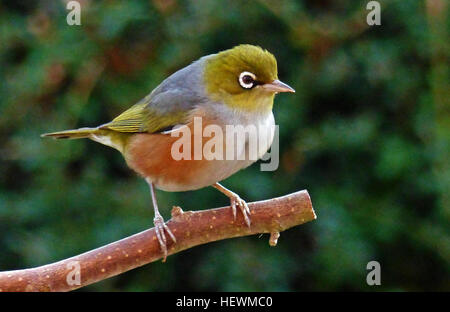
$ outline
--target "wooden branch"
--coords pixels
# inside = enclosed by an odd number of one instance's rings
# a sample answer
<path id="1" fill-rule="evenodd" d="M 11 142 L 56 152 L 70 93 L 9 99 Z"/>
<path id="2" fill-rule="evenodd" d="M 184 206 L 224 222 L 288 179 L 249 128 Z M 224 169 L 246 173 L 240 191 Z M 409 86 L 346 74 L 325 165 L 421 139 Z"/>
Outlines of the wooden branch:
<path id="1" fill-rule="evenodd" d="M 35 268 L 11 271 L 0 272 L 0 291 L 67 291 L 79 288 L 100 281 L 162 258 L 162 254 L 153 228 L 139 233 L 110 244 L 68 259 Z M 202 244 L 224 239 L 261 233 L 271 233 L 269 242 L 271 246 L 276 245 L 280 232 L 297 225 L 303 224 L 316 218 L 308 192 L 304 190 L 281 197 L 248 204 L 251 211 L 251 228 L 247 227 L 240 213 L 234 221 L 230 207 L 219 208 L 194 212 L 190 211 L 184 212 L 178 207 L 174 207 L 172 211 L 172 218 L 167 224 L 177 238 L 177 244 L 168 239 L 168 255 Z"/>

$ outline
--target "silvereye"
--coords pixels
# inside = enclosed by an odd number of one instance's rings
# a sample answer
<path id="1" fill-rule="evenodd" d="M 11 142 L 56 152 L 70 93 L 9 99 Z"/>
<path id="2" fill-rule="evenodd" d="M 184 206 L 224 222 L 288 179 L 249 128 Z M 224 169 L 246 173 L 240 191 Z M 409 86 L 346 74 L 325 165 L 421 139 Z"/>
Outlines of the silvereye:
<path id="1" fill-rule="evenodd" d="M 238 156 L 233 159 L 223 157 L 219 159 L 193 158 L 187 159 L 174 159 L 172 146 L 180 138 L 172 133 L 188 126 L 191 131 L 190 143 L 204 145 L 204 140 L 194 135 L 195 121 L 200 119 L 202 130 L 209 125 L 216 125 L 226 133 L 226 125 L 265 127 L 270 127 L 270 131 L 258 131 L 257 135 L 261 142 L 268 142 L 257 147 L 257 155 L 260 159 L 271 146 L 274 135 L 274 117 L 272 111 L 274 95 L 280 92 L 296 92 L 292 88 L 278 80 L 276 59 L 271 53 L 259 47 L 245 44 L 214 54 L 205 56 L 171 75 L 143 99 L 110 122 L 94 128 L 83 128 L 45 134 L 43 135 L 60 139 L 65 138 L 73 139 L 88 138 L 116 149 L 122 153 L 128 165 L 146 180 L 149 186 L 155 215 L 154 222 L 157 237 L 165 259 L 167 252 L 165 231 L 175 243 L 177 239 L 165 223 L 158 209 L 154 188 L 169 191 L 186 191 L 199 189 L 208 186 L 213 186 L 230 198 L 233 215 L 236 217 L 236 206 L 240 209 L 248 226 L 250 226 L 250 211 L 245 201 L 236 194 L 217 183 L 257 160 L 239 156 L 249 155 L 248 137 L 241 138 L 240 147 L 236 147 Z M 224 154 L 229 147 L 225 144 L 218 147 Z"/>

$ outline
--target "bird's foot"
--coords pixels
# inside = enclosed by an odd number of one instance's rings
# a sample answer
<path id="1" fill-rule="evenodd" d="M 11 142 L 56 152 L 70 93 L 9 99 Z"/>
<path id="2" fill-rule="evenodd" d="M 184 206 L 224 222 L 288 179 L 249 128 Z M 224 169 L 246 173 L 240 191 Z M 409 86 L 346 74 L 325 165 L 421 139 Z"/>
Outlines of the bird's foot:
<path id="1" fill-rule="evenodd" d="M 160 214 L 158 213 L 155 217 L 154 219 L 155 231 L 159 244 L 164 256 L 163 261 L 164 262 L 166 261 L 167 255 L 167 240 L 164 232 L 165 230 L 175 244 L 176 243 L 176 239 L 174 235 L 167 225 L 165 224 L 164 220 Z"/>
<path id="2" fill-rule="evenodd" d="M 234 219 L 236 219 L 236 214 L 237 210 L 236 207 L 239 207 L 243 215 L 245 222 L 249 228 L 251 223 L 249 215 L 251 214 L 250 210 L 247 203 L 242 199 L 241 199 L 239 195 L 230 191 L 230 196 L 229 194 L 231 208 L 233 213 Z"/>

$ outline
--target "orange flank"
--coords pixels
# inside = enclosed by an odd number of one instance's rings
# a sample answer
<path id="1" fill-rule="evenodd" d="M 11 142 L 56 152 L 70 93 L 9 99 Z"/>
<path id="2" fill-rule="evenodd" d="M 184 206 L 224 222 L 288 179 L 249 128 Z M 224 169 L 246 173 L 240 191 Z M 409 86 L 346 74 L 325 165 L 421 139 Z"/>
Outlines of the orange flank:
<path id="1" fill-rule="evenodd" d="M 208 186 L 215 182 L 210 183 L 211 171 L 217 171 L 216 160 L 208 160 L 203 157 L 198 161 L 194 156 L 194 146 L 201 146 L 200 150 L 203 151 L 204 144 L 212 138 L 205 138 L 201 135 L 194 135 L 194 122 L 190 122 L 185 126 L 189 128 L 191 152 L 190 150 L 190 157 L 183 158 L 178 160 L 173 157 L 172 148 L 174 144 L 182 136 L 173 136 L 169 133 L 167 134 L 157 133 L 153 134 L 145 133 L 141 133 L 131 136 L 124 154 L 128 165 L 142 176 L 151 180 L 160 189 L 169 191 L 192 190 Z M 204 116 L 202 119 L 202 134 L 205 127 L 212 124 L 217 124 L 216 120 L 207 120 Z"/>

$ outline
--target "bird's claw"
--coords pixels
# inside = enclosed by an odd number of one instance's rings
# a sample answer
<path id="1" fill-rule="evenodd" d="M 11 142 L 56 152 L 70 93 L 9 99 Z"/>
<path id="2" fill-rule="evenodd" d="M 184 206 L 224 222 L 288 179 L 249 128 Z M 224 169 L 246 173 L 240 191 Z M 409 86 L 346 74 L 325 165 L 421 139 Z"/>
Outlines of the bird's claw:
<path id="1" fill-rule="evenodd" d="M 234 219 L 236 219 L 236 207 L 237 205 L 240 209 L 244 217 L 245 222 L 249 228 L 251 223 L 249 215 L 251 214 L 250 210 L 247 203 L 236 194 L 233 195 L 235 196 L 230 197 L 230 201 Z"/>
<path id="2" fill-rule="evenodd" d="M 164 232 L 165 230 L 175 244 L 176 243 L 176 239 L 174 235 L 167 225 L 165 224 L 164 220 L 161 215 L 156 215 L 154 219 L 155 231 L 159 244 L 164 256 L 163 261 L 164 262 L 166 261 L 167 255 L 167 240 Z"/>

